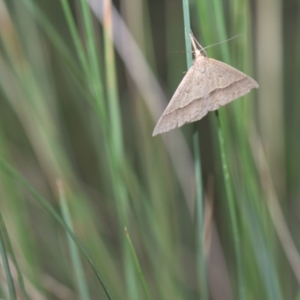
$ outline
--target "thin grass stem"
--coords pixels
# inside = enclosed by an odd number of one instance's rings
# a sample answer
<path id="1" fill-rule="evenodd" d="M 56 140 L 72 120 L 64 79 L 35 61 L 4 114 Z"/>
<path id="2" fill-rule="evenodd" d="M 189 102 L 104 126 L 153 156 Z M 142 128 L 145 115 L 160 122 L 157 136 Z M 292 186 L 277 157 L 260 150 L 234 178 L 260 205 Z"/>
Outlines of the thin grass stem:
<path id="1" fill-rule="evenodd" d="M 75 276 L 76 283 L 81 300 L 89 300 L 90 298 L 87 284 L 83 268 L 77 246 L 69 235 L 67 235 L 68 245 L 74 272 Z M 71 217 L 63 185 L 62 181 L 57 181 L 57 185 L 59 194 L 60 206 L 65 223 L 69 226 L 70 230 L 74 231 Z"/>
<path id="2" fill-rule="evenodd" d="M 5 246 L 5 241 L 3 233 L 3 220 L 2 218 L 0 225 L 1 226 L 0 231 L 0 251 L 2 259 L 4 271 L 6 276 L 7 282 L 10 298 L 12 300 L 17 300 L 16 292 L 14 284 L 14 282 L 10 269 L 9 263 Z"/>
<path id="3" fill-rule="evenodd" d="M 239 300 L 245 300 L 245 291 L 243 270 L 241 252 L 240 240 L 239 231 L 236 213 L 236 209 L 234 200 L 234 196 L 232 186 L 232 181 L 228 166 L 225 143 L 224 135 L 223 130 L 222 123 L 220 119 L 221 115 L 217 114 L 216 115 L 218 122 L 218 137 L 220 148 L 220 152 L 222 164 L 223 174 L 224 177 L 226 194 L 228 202 L 230 218 L 233 232 L 234 247 L 235 251 L 237 269 L 238 295 Z"/>
<path id="4" fill-rule="evenodd" d="M 201 170 L 200 148 L 199 143 L 199 135 L 196 126 L 194 126 L 193 138 L 194 160 L 195 179 L 196 191 L 196 213 L 197 225 L 196 229 L 197 235 L 197 249 L 198 265 L 197 263 L 198 276 L 200 280 L 200 289 L 201 299 L 205 300 L 208 299 L 207 279 L 206 260 L 205 256 L 204 233 L 204 205 L 203 192 Z M 188 0 L 183 0 L 182 2 L 183 6 L 184 24 L 185 39 L 186 53 L 187 66 L 189 69 L 192 65 L 191 44 L 190 36 L 191 32 L 190 24 L 189 5 Z"/>
<path id="5" fill-rule="evenodd" d="M 38 202 L 66 231 L 76 244 L 85 256 L 96 275 L 103 288 L 106 295 L 107 295 L 108 299 L 113 300 L 109 290 L 100 273 L 94 262 L 82 244 L 76 236 L 65 222 L 58 214 L 44 197 L 41 196 L 22 176 L 9 164 L 2 158 L 0 158 L 0 163 L 1 169 L 4 173 L 9 175 L 20 182 L 34 197 Z"/>
<path id="6" fill-rule="evenodd" d="M 21 271 L 14 252 L 8 233 L 8 232 L 1 212 L 0 214 L 0 225 L 2 234 L 8 249 L 11 255 L 12 259 L 13 262 L 16 269 L 19 283 L 20 287 L 21 290 L 25 299 L 28 300 L 30 299 L 26 291 L 25 286 L 25 285 Z"/>
<path id="7" fill-rule="evenodd" d="M 151 300 L 152 298 L 150 294 L 149 289 L 146 282 L 144 275 L 142 270 L 136 253 L 133 245 L 128 231 L 126 227 L 125 228 L 125 233 L 128 244 L 134 263 L 135 266 L 142 284 L 146 297 L 147 300 Z"/>

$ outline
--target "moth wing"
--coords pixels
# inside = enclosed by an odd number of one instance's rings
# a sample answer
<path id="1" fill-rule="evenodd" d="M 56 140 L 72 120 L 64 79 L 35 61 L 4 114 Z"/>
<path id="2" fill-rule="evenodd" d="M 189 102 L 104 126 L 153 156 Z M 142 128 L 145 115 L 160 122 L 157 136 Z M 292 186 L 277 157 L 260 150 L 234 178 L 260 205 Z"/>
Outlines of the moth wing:
<path id="1" fill-rule="evenodd" d="M 221 106 L 223 106 L 240 97 L 250 92 L 251 89 L 259 87 L 258 83 L 253 79 L 247 75 L 240 71 L 224 63 L 213 59 L 209 59 L 209 66 L 207 70 L 211 87 L 207 103 L 207 109 L 210 111 L 216 110 Z"/>
<path id="2" fill-rule="evenodd" d="M 202 56 L 196 59 L 192 67 L 188 71 L 176 90 L 167 107 L 160 118 L 154 130 L 153 135 L 154 136 L 161 133 L 169 131 L 174 128 L 179 127 L 188 122 L 188 120 L 194 117 L 201 112 L 205 108 L 200 100 L 196 103 L 194 100 L 199 99 L 204 97 L 207 93 L 205 85 L 205 60 L 207 59 Z M 206 111 L 203 116 L 208 112 Z"/>
<path id="3" fill-rule="evenodd" d="M 194 63 L 181 82 L 164 112 L 160 118 L 153 132 L 153 136 L 162 133 L 191 122 L 199 120 L 205 116 L 208 111 L 212 111 L 248 93 L 253 88 L 258 88 L 257 82 L 245 74 L 226 64 L 216 60 L 207 58 L 203 56 L 199 56 Z"/>

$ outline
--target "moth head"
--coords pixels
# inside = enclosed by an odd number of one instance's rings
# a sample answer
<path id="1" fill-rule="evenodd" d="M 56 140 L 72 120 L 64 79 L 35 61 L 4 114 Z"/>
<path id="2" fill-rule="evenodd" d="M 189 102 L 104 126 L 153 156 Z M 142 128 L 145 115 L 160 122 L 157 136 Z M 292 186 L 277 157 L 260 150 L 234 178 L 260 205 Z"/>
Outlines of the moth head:
<path id="1" fill-rule="evenodd" d="M 191 32 L 190 37 L 193 48 L 195 57 L 196 58 L 200 56 L 205 56 L 205 57 L 207 56 L 205 51 L 201 45 L 200 45 L 192 34 Z M 199 48 L 196 46 L 199 45 Z"/>
<path id="2" fill-rule="evenodd" d="M 206 51 L 202 48 L 202 49 L 199 50 L 198 48 L 195 52 L 195 58 L 199 56 L 202 56 L 207 57 L 207 55 Z"/>

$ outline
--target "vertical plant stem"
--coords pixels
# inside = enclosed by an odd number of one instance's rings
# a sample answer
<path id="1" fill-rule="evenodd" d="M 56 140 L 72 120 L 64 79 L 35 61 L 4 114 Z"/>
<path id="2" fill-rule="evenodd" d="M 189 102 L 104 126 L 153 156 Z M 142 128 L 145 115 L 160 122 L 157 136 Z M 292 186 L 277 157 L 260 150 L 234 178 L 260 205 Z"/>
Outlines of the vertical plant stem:
<path id="1" fill-rule="evenodd" d="M 218 126 L 218 137 L 220 146 L 220 150 L 222 166 L 225 185 L 226 194 L 228 202 L 229 208 L 230 217 L 232 226 L 233 234 L 234 245 L 236 260 L 237 267 L 238 299 L 241 300 L 245 300 L 245 292 L 243 270 L 242 265 L 240 241 L 238 225 L 235 209 L 234 198 L 234 194 L 233 194 L 231 178 L 228 167 L 228 164 L 225 147 L 225 142 L 224 138 L 222 125 L 219 114 L 217 114 Z"/>
<path id="2" fill-rule="evenodd" d="M 17 299 L 16 294 L 14 283 L 10 269 L 7 254 L 5 247 L 5 243 L 3 234 L 2 225 L 4 223 L 1 223 L 0 236 L 0 251 L 2 259 L 3 266 L 5 273 L 7 281 L 8 288 L 10 297 L 11 300 L 15 300 Z"/>
<path id="3" fill-rule="evenodd" d="M 110 120 L 110 124 L 112 140 L 112 146 L 116 153 L 118 160 L 123 156 L 123 146 L 122 133 L 121 116 L 119 104 L 118 99 L 118 90 L 117 85 L 115 60 L 113 44 L 112 39 L 113 32 L 112 13 L 112 5 L 111 0 L 106 0 L 103 5 L 104 15 L 103 21 L 104 45 L 104 57 L 106 69 L 106 86 L 108 102 L 108 108 Z"/>
<path id="4" fill-rule="evenodd" d="M 151 300 L 152 299 L 146 281 L 142 270 L 136 253 L 133 245 L 129 234 L 127 229 L 125 226 L 125 233 L 128 244 L 134 263 L 135 266 L 142 284 L 146 297 L 147 300 Z"/>
<path id="5" fill-rule="evenodd" d="M 80 40 L 80 37 L 78 33 L 75 21 L 73 17 L 71 8 L 69 2 L 66 0 L 60 0 L 68 26 L 73 42 L 75 46 L 78 57 L 82 67 L 87 77 L 88 76 L 90 72 L 89 68 L 87 58 L 85 54 L 83 46 Z"/>
<path id="6" fill-rule="evenodd" d="M 182 0 L 183 6 L 184 25 L 185 39 L 186 54 L 187 66 L 189 69 L 192 65 L 192 57 L 191 53 L 192 53 L 190 37 L 191 28 L 190 27 L 190 21 L 189 8 L 189 4 L 188 0 Z"/>
<path id="7" fill-rule="evenodd" d="M 216 24 L 216 30 L 221 41 L 225 41 L 227 38 L 226 27 L 226 23 L 224 17 L 223 1 L 217 0 L 213 0 L 213 5 L 215 17 L 217 21 Z M 222 54 L 224 59 L 226 63 L 230 63 L 230 57 L 228 45 L 225 43 L 221 43 L 220 46 L 222 50 Z"/>
<path id="8" fill-rule="evenodd" d="M 205 254 L 204 239 L 204 224 L 203 209 L 204 205 L 203 196 L 201 169 L 200 148 L 199 143 L 199 136 L 195 125 L 193 136 L 194 162 L 195 173 L 196 193 L 196 203 L 197 211 L 196 209 L 197 229 L 197 239 L 198 265 L 198 275 L 200 279 L 201 295 L 201 299 L 205 300 L 208 299 L 207 279 L 206 264 Z M 188 0 L 183 0 L 184 29 L 185 35 L 186 52 L 187 66 L 189 69 L 192 65 L 192 61 L 190 35 L 191 30 L 190 25 L 189 5 Z"/>
<path id="9" fill-rule="evenodd" d="M 108 299 L 112 300 L 111 294 L 99 271 L 96 265 L 82 244 L 73 232 L 68 226 L 65 222 L 56 212 L 54 208 L 50 205 L 48 201 L 41 196 L 18 172 L 0 156 L 0 170 L 9 175 L 16 180 L 26 188 L 45 210 L 60 224 L 76 244 L 83 254 L 89 263 L 94 272 L 98 279 Z"/>
<path id="10" fill-rule="evenodd" d="M 24 280 L 19 266 L 15 255 L 11 241 L 9 237 L 7 229 L 1 212 L 0 213 L 0 228 L 1 234 L 9 252 L 17 273 L 20 289 L 22 292 L 24 299 L 29 300 L 29 297 L 26 291 L 25 286 Z"/>
<path id="11" fill-rule="evenodd" d="M 107 123 L 107 111 L 106 104 L 104 100 L 104 95 L 102 83 L 102 75 L 100 71 L 100 63 L 99 58 L 97 52 L 97 48 L 95 36 L 94 31 L 92 18 L 88 3 L 84 0 L 80 0 L 80 5 L 82 13 L 85 32 L 86 44 L 89 63 L 89 69 L 91 73 L 91 84 L 92 90 L 95 96 L 95 104 L 97 105 L 99 116 L 101 117 L 101 121 L 105 124 Z"/>
<path id="12" fill-rule="evenodd" d="M 197 247 L 198 257 L 197 255 L 198 260 L 197 265 L 198 277 L 200 278 L 201 290 L 201 299 L 208 300 L 207 277 L 206 259 L 205 246 L 205 239 L 204 216 L 204 212 L 203 189 L 202 185 L 201 164 L 200 153 L 199 138 L 199 134 L 195 131 L 193 135 L 193 142 L 195 165 L 195 170 L 196 192 L 196 209 L 197 231 Z"/>
<path id="13" fill-rule="evenodd" d="M 70 255 L 73 267 L 75 280 L 76 280 L 76 284 L 78 291 L 81 300 L 90 300 L 87 283 L 85 278 L 85 274 L 83 268 L 80 257 L 79 252 L 75 243 L 69 235 L 67 235 L 69 250 Z M 57 185 L 59 194 L 60 206 L 62 213 L 63 218 L 67 225 L 69 226 L 70 230 L 74 231 L 71 217 L 63 185 L 62 181 L 57 181 Z"/>
<path id="14" fill-rule="evenodd" d="M 104 12 L 103 16 L 104 60 L 106 72 L 106 86 L 108 105 L 107 104 L 110 130 L 110 143 L 111 169 L 115 188 L 114 189 L 118 208 L 119 220 L 122 225 L 129 226 L 130 222 L 128 218 L 128 201 L 129 201 L 127 188 L 120 172 L 124 165 L 125 160 L 124 147 L 123 143 L 121 114 L 118 91 L 114 50 L 113 45 L 113 18 L 112 14 L 113 4 L 111 0 L 107 0 L 102 3 Z M 134 261 L 130 254 L 130 248 L 124 237 L 122 236 L 122 247 L 123 254 L 125 275 L 128 294 L 127 297 L 134 299 L 139 299 L 139 291 L 136 284 L 136 277 L 134 267 Z"/>

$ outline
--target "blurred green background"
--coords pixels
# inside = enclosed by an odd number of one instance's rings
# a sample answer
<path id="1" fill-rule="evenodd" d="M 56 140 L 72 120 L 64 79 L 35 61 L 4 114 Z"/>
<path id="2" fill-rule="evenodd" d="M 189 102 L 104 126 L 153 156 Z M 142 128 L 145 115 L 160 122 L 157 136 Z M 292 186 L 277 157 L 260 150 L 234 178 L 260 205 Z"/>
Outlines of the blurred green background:
<path id="1" fill-rule="evenodd" d="M 300 84 L 300 2 L 295 0 L 123 0 L 118 1 L 102 0 L 1 0 L 0 5 L 0 249 L 1 256 L 0 299 L 192 299 L 214 300 L 249 299 L 300 299 L 299 217 L 300 179 Z M 188 36 L 190 28 L 203 47 L 223 42 L 207 49 L 208 56 L 225 62 L 255 78 L 261 87 L 198 122 L 153 138 L 153 128 L 188 68 L 186 58 L 191 59 Z M 237 35 L 233 40 L 222 42 Z"/>

